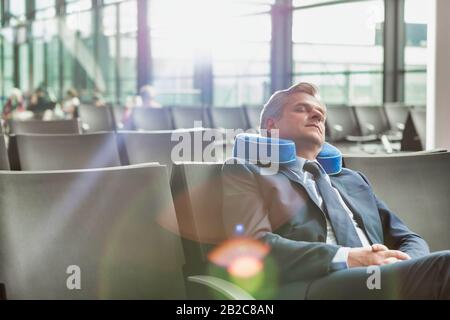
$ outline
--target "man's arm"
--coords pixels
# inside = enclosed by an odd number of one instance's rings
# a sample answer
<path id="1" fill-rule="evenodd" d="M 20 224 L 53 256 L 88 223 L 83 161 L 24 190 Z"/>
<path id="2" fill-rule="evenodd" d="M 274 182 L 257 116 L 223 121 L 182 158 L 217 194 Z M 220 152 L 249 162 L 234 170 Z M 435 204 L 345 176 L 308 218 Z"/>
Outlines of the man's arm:
<path id="1" fill-rule="evenodd" d="M 264 241 L 271 247 L 271 256 L 275 258 L 283 282 L 314 278 L 326 275 L 332 271 L 333 260 L 340 246 L 326 244 L 321 242 L 312 242 L 296 241 L 285 238 L 273 232 L 265 202 L 259 188 L 256 173 L 252 172 L 249 167 L 243 164 L 227 164 L 223 165 L 223 216 L 225 228 L 228 236 L 232 237 L 237 225 L 243 225 L 244 235 Z"/>
<path id="2" fill-rule="evenodd" d="M 384 202 L 377 198 L 375 194 L 374 194 L 381 220 L 383 229 L 384 243 L 388 248 L 398 250 L 408 254 L 412 258 L 417 258 L 430 253 L 429 248 L 424 239 L 417 234 L 411 231 L 387 206 Z M 369 186 L 371 191 L 372 188 L 366 177 L 362 173 L 358 172 L 360 175 Z"/>

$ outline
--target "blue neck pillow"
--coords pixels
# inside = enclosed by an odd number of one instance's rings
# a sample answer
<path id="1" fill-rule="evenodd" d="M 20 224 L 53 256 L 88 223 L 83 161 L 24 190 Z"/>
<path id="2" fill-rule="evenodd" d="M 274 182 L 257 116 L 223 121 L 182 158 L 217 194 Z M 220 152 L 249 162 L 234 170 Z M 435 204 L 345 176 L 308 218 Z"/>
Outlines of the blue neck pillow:
<path id="1" fill-rule="evenodd" d="M 283 165 L 288 165 L 297 161 L 296 151 L 296 147 L 293 141 L 285 139 L 277 139 L 263 136 L 256 134 L 243 133 L 236 136 L 233 148 L 233 156 L 246 161 L 255 162 L 271 162 L 277 160 L 276 162 Z M 342 169 L 342 153 L 335 147 L 328 143 L 324 143 L 322 148 L 316 159 L 321 165 L 329 176 L 340 173 Z M 277 159 L 271 159 L 271 152 L 274 145 L 277 149 L 279 154 Z M 260 151 L 264 148 L 265 152 Z"/>

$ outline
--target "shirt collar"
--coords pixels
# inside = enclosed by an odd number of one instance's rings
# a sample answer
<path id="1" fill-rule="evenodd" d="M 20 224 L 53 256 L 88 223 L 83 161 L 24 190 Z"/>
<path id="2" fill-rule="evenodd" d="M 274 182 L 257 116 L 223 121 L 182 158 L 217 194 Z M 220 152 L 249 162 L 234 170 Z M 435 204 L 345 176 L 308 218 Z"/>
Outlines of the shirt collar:
<path id="1" fill-rule="evenodd" d="M 303 174 L 305 173 L 303 168 L 307 160 L 307 159 L 297 156 L 296 156 L 299 167 L 300 172 Z M 318 164 L 319 164 L 319 167 L 322 172 L 326 173 L 322 166 L 317 160 L 317 159 L 312 160 Z"/>

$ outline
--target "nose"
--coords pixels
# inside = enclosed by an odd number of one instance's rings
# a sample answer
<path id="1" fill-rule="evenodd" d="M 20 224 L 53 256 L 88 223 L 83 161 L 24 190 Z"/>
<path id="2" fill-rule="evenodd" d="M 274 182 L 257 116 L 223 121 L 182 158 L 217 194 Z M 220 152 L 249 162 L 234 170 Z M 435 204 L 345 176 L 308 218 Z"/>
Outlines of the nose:
<path id="1" fill-rule="evenodd" d="M 320 122 L 324 120 L 324 117 L 322 113 L 316 108 L 312 108 L 311 112 L 310 113 L 311 119 L 318 120 Z"/>

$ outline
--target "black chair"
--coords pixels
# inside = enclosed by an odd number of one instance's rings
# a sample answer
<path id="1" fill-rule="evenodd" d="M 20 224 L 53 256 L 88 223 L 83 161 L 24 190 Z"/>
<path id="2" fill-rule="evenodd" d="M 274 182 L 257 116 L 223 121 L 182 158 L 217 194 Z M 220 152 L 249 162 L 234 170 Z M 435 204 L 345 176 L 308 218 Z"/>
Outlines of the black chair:
<path id="1" fill-rule="evenodd" d="M 79 105 L 79 118 L 80 118 L 83 131 L 88 133 L 106 131 L 116 131 L 116 125 L 115 118 L 112 106 L 97 107 L 90 105 Z"/>
<path id="2" fill-rule="evenodd" d="M 363 173 L 367 176 L 373 187 L 375 192 L 411 229 L 424 237 L 433 251 L 449 249 L 450 241 L 450 233 L 448 232 L 450 225 L 450 152 L 438 152 L 437 153 L 405 154 L 399 154 L 394 156 L 344 157 L 345 166 Z"/>
<path id="3" fill-rule="evenodd" d="M 37 172 L 0 173 L 0 225 L 7 227 L 0 234 L 0 282 L 5 284 L 9 299 L 186 299 L 182 268 L 184 258 L 178 233 L 175 213 L 166 171 L 162 166 L 147 165 L 101 169 Z M 78 282 L 82 288 L 76 290 Z"/>
<path id="4" fill-rule="evenodd" d="M 356 118 L 353 107 L 342 105 L 328 105 L 327 108 L 326 129 L 327 133 L 327 137 L 330 142 L 344 142 L 348 141 L 346 137 L 353 136 L 359 136 L 361 135 Z"/>
<path id="5" fill-rule="evenodd" d="M 244 107 L 248 124 L 248 128 L 257 129 L 259 129 L 260 125 L 260 116 L 262 109 L 261 107 L 252 106 L 246 106 Z"/>
<path id="6" fill-rule="evenodd" d="M 5 142 L 5 138 L 3 134 L 0 134 L 0 170 L 10 170 L 9 160 L 8 159 L 8 155 Z"/>
<path id="7" fill-rule="evenodd" d="M 378 139 L 376 135 L 370 135 L 366 136 L 362 135 L 355 113 L 355 108 L 351 106 L 341 105 L 327 105 L 326 132 L 326 137 L 327 141 L 331 142 L 344 153 L 366 153 L 364 150 L 364 145 L 372 143 L 376 143 Z"/>
<path id="8" fill-rule="evenodd" d="M 133 108 L 131 115 L 134 129 L 139 130 L 147 131 L 154 130 L 169 130 L 173 129 L 172 119 L 170 111 L 170 108 L 138 108 Z"/>
<path id="9" fill-rule="evenodd" d="M 152 162 L 156 162 L 167 165 L 169 177 L 171 174 L 174 161 L 222 161 L 224 157 L 223 148 L 223 135 L 220 131 L 213 129 L 190 129 L 188 130 L 160 131 L 143 132 L 127 131 L 118 131 L 118 138 L 122 162 L 124 164 L 136 164 Z M 203 154 L 204 150 L 208 156 L 211 155 L 211 159 L 204 159 Z M 208 152 L 214 148 L 216 152 Z M 183 147 L 185 147 L 182 152 L 179 150 Z M 212 143 L 217 145 L 210 145 Z"/>
<path id="10" fill-rule="evenodd" d="M 206 112 L 205 108 L 201 107 L 172 107 L 171 109 L 173 120 L 175 130 L 176 129 L 185 129 L 197 127 L 204 127 L 206 128 L 210 126 L 207 120 Z M 196 122 L 202 123 L 199 125 L 194 125 Z"/>
<path id="11" fill-rule="evenodd" d="M 354 108 L 355 114 L 361 130 L 362 135 L 381 135 L 390 130 L 390 126 L 386 115 L 383 107 L 379 106 L 358 106 Z"/>
<path id="12" fill-rule="evenodd" d="M 408 116 L 405 126 L 401 143 L 401 151 L 420 151 L 426 149 L 426 110 L 422 110 L 411 110 Z"/>
<path id="13" fill-rule="evenodd" d="M 248 126 L 245 113 L 243 107 L 211 107 L 208 108 L 211 126 L 214 128 L 227 129 L 238 129 L 247 130 Z"/>
<path id="14" fill-rule="evenodd" d="M 413 107 L 398 103 L 385 103 L 384 108 L 385 106 L 385 111 L 388 119 L 391 131 L 403 132 L 409 112 Z"/>
<path id="15" fill-rule="evenodd" d="M 402 137 L 401 133 L 397 130 L 391 132 L 391 127 L 388 119 L 386 113 L 385 108 L 381 106 L 356 106 L 355 109 L 355 113 L 362 135 L 368 136 L 371 135 L 375 135 L 382 143 L 384 148 L 387 153 L 391 153 L 395 150 L 393 149 L 400 150 L 400 145 L 397 147 L 392 146 L 392 142 L 400 142 Z"/>
<path id="16" fill-rule="evenodd" d="M 100 168 L 121 165 L 117 142 L 114 133 L 91 133 L 93 134 L 75 135 L 14 135 L 10 137 L 9 152 L 10 165 L 12 170 L 20 170 L 24 171 L 33 170 L 60 170 L 79 169 Z"/>
<path id="17" fill-rule="evenodd" d="M 69 120 L 54 120 L 48 121 L 38 120 L 16 121 L 10 121 L 10 134 L 76 134 L 80 133 L 80 131 L 78 119 L 71 119 Z"/>

